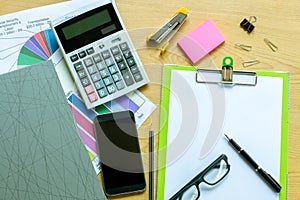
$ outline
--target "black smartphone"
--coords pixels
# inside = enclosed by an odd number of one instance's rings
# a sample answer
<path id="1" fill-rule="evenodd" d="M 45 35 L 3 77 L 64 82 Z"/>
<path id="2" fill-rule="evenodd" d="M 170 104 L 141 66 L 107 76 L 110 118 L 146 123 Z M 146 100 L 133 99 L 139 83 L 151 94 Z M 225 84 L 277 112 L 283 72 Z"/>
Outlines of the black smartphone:
<path id="1" fill-rule="evenodd" d="M 114 196 L 118 195 L 144 191 L 146 187 L 145 178 L 141 154 L 139 142 L 135 120 L 133 112 L 128 110 L 129 111 L 124 111 L 99 115 L 95 117 L 94 122 L 96 139 L 98 148 L 104 189 L 107 196 Z"/>

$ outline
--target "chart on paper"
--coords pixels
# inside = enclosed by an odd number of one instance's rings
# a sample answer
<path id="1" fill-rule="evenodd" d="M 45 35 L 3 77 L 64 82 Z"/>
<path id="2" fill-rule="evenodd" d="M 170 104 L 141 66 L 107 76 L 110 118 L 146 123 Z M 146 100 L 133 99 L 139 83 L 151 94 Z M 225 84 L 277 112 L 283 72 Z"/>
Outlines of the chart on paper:
<path id="1" fill-rule="evenodd" d="M 53 54 L 57 51 L 58 47 L 58 45 L 53 32 L 51 29 L 46 29 L 46 30 L 39 32 L 35 34 L 27 40 L 21 49 L 18 58 L 17 63 L 18 67 L 21 67 L 36 64 L 45 61 L 49 60 Z"/>
<path id="2" fill-rule="evenodd" d="M 36 64 L 41 61 L 45 61 L 51 58 L 55 65 L 62 59 L 59 60 L 59 54 L 56 58 L 56 52 L 53 52 L 56 48 L 51 35 L 50 28 L 50 24 L 51 20 L 58 18 L 60 13 L 62 15 L 66 13 L 79 8 L 94 1 L 92 0 L 84 2 L 77 0 L 73 0 L 46 6 L 35 8 L 1 16 L 0 21 L 0 74 L 6 73 L 27 65 Z M 48 51 L 47 47 L 51 48 Z"/>

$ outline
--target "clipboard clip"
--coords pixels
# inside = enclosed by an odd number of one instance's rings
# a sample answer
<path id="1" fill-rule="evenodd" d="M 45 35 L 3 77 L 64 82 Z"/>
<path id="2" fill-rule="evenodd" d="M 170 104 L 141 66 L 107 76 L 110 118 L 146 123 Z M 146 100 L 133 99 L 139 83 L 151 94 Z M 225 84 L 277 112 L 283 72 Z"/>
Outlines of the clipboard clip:
<path id="1" fill-rule="evenodd" d="M 165 24 L 156 32 L 154 34 L 150 34 L 147 38 L 147 44 L 150 46 L 156 46 L 158 45 L 165 39 L 169 36 L 168 41 L 172 38 L 182 25 L 185 21 L 188 15 L 188 10 L 185 8 L 183 7 L 176 11 L 175 16 L 171 19 Z"/>
<path id="2" fill-rule="evenodd" d="M 223 65 L 221 70 L 217 69 L 210 69 L 198 68 L 196 74 L 196 82 L 199 83 L 214 83 L 218 84 L 235 85 L 240 85 L 255 86 L 257 83 L 257 76 L 256 72 L 252 71 L 243 71 L 233 70 L 233 60 L 232 58 L 228 56 L 223 59 Z"/>

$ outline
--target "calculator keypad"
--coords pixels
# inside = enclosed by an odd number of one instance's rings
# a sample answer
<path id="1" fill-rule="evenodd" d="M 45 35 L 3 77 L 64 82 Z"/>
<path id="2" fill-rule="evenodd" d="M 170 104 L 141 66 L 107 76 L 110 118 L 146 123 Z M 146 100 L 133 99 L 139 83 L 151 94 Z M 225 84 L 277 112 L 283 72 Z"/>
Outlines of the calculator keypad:
<path id="1" fill-rule="evenodd" d="M 136 62 L 128 45 L 127 42 L 121 42 L 123 43 L 117 44 L 109 49 L 105 49 L 103 45 L 100 45 L 96 50 L 92 47 L 71 56 L 70 59 L 73 63 L 73 66 L 80 80 L 80 82 L 90 102 L 92 103 L 100 99 L 124 89 L 129 86 L 133 85 L 135 83 L 143 80 L 143 77 L 139 69 L 136 64 Z"/>

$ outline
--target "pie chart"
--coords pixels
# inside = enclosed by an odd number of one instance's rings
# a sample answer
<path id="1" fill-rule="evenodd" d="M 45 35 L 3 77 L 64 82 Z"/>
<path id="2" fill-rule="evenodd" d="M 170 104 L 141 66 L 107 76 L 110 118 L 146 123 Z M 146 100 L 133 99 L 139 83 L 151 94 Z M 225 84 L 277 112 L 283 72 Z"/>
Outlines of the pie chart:
<path id="1" fill-rule="evenodd" d="M 35 34 L 27 40 L 21 49 L 18 58 L 17 63 L 18 67 L 28 66 L 49 60 L 49 59 L 52 55 L 58 49 L 58 45 L 53 32 L 50 28 L 46 30 L 42 31 Z"/>

